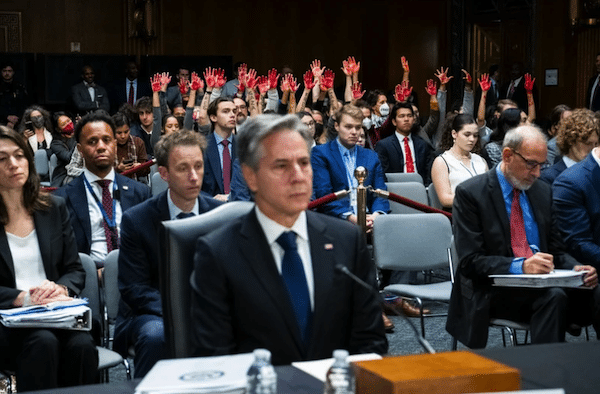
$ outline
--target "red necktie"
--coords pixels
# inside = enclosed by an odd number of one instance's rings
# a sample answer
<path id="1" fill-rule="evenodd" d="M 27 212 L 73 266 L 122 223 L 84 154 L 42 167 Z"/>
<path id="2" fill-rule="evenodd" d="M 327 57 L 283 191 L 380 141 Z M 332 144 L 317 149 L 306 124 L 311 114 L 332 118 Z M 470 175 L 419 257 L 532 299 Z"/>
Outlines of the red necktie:
<path id="1" fill-rule="evenodd" d="M 128 104 L 132 105 L 133 107 L 134 103 L 134 96 L 135 91 L 133 81 L 131 81 L 130 84 L 130 86 L 128 98 Z"/>
<path id="2" fill-rule="evenodd" d="M 508 96 L 507 98 L 511 99 L 513 95 L 515 90 L 515 84 L 514 80 L 513 80 L 510 85 L 509 90 Z"/>
<path id="3" fill-rule="evenodd" d="M 229 142 L 226 138 L 220 143 L 224 146 L 222 155 L 223 163 L 222 169 L 223 175 L 223 179 L 224 193 L 229 195 L 230 190 L 231 168 L 231 159 L 228 147 Z"/>
<path id="4" fill-rule="evenodd" d="M 102 207 L 109 219 L 113 220 L 113 199 L 109 190 L 110 180 L 98 180 L 97 183 L 101 186 L 102 190 Z M 106 221 L 107 220 L 103 220 L 103 226 L 104 228 L 107 246 L 107 252 L 110 252 L 116 248 L 116 245 L 113 244 L 113 230 L 111 230 Z"/>
<path id="5" fill-rule="evenodd" d="M 519 201 L 520 191 L 517 189 L 513 189 L 513 198 L 511 208 L 510 222 L 511 236 L 511 246 L 515 257 L 521 257 L 528 258 L 534 255 L 527 240 L 523 216 L 521 206 Z"/>
<path id="6" fill-rule="evenodd" d="M 409 143 L 409 139 L 408 137 L 404 137 L 404 148 L 406 155 L 406 172 L 409 173 L 414 173 L 415 171 L 413 158 Z"/>

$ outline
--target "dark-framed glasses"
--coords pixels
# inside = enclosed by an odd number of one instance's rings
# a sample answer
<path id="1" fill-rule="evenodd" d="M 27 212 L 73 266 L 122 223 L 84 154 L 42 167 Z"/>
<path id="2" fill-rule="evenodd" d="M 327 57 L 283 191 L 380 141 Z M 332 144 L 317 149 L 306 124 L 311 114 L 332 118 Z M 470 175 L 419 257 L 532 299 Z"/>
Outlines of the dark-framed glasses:
<path id="1" fill-rule="evenodd" d="M 543 168 L 548 165 L 548 161 L 542 162 L 538 162 L 534 160 L 531 160 L 527 159 L 514 149 L 511 149 L 514 153 L 518 155 L 525 163 L 526 168 L 531 171 L 532 170 L 538 166 L 540 166 L 540 168 Z"/>

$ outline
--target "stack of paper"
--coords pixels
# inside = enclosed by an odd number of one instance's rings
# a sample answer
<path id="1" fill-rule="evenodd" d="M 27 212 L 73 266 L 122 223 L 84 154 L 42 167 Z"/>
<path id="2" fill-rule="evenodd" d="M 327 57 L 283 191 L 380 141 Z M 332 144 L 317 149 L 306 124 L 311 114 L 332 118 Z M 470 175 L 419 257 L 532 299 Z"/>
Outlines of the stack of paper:
<path id="1" fill-rule="evenodd" d="M 572 288 L 576 287 L 580 287 L 584 284 L 583 279 L 587 271 L 578 271 L 559 269 L 557 269 L 548 274 L 532 274 L 510 275 L 490 275 L 491 280 L 492 278 L 494 286 L 515 287 L 541 288 L 554 287 L 568 287 Z"/>
<path id="2" fill-rule="evenodd" d="M 7 327 L 28 327 L 51 328 L 78 330 L 91 331 L 91 312 L 86 299 L 74 299 L 70 301 L 63 301 L 55 302 L 44 305 L 38 305 L 0 310 L 0 322 Z"/>
<path id="3" fill-rule="evenodd" d="M 244 393 L 247 381 L 247 372 L 254 359 L 253 353 L 244 354 L 212 357 L 186 358 L 182 359 L 162 360 L 155 365 L 136 388 L 135 394 L 184 393 Z"/>

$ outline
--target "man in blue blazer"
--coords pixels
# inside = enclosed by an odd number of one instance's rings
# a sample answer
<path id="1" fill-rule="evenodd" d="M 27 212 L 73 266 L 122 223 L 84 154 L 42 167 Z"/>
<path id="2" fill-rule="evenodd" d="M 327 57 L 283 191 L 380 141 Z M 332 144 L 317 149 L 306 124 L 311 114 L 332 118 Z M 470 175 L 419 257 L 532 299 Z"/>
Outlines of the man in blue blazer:
<path id="1" fill-rule="evenodd" d="M 191 131 L 181 130 L 165 137 L 154 147 L 160 175 L 170 185 L 167 190 L 136 206 L 124 213 L 121 225 L 121 245 L 119 253 L 119 289 L 121 293 L 121 300 L 115 328 L 115 349 L 126 358 L 130 345 L 135 348 L 135 378 L 142 378 L 158 360 L 168 356 L 165 341 L 161 297 L 159 289 L 159 264 L 160 248 L 159 231 L 162 221 L 177 219 L 204 213 L 222 204 L 204 193 L 200 194 L 203 175 L 203 151 L 206 144 L 202 135 Z"/>
<path id="2" fill-rule="evenodd" d="M 346 105 L 338 112 L 335 127 L 338 133 L 338 137 L 326 144 L 313 147 L 311 155 L 311 162 L 313 169 L 313 181 L 314 197 L 319 198 L 331 193 L 357 187 L 357 182 L 354 176 L 354 170 L 361 165 L 368 170 L 364 185 L 378 189 L 387 190 L 383 171 L 377 155 L 373 151 L 357 146 L 358 136 L 362 129 L 362 122 L 363 116 L 361 110 L 352 105 Z M 321 207 L 321 211 L 327 214 L 348 220 L 353 223 L 357 223 L 355 195 L 355 190 L 349 197 L 326 204 Z M 388 200 L 378 197 L 374 197 L 372 193 L 367 194 L 367 224 L 370 228 L 376 215 L 388 213 L 390 209 Z"/>
<path id="3" fill-rule="evenodd" d="M 598 269 L 600 265 L 600 158 L 600 148 L 596 147 L 585 159 L 562 172 L 556 179 L 553 185 L 553 201 L 557 217 L 558 226 L 569 251 L 575 258 L 583 263 L 592 265 Z"/>
<path id="4" fill-rule="evenodd" d="M 209 105 L 207 112 L 213 126 L 213 131 L 207 137 L 207 146 L 205 154 L 205 159 L 204 178 L 202 184 L 202 190 L 212 196 L 221 201 L 227 201 L 230 191 L 231 171 L 236 154 L 235 151 L 235 143 L 233 132 L 236 126 L 236 117 L 237 109 L 234 103 L 231 99 L 220 97 Z M 223 158 L 229 157 L 229 163 L 224 163 Z M 223 168 L 230 169 L 224 173 Z"/>
<path id="5" fill-rule="evenodd" d="M 384 173 L 413 172 L 419 173 L 422 177 L 425 185 L 431 184 L 431 167 L 434 157 L 434 151 L 430 144 L 421 138 L 413 131 L 415 126 L 414 119 L 415 113 L 410 103 L 401 102 L 394 105 L 390 114 L 390 118 L 392 123 L 396 129 L 395 133 L 379 141 L 375 147 L 377 153 Z M 411 172 L 410 164 L 405 159 L 405 145 L 399 142 L 405 138 L 408 138 L 408 143 L 413 161 Z"/>
<path id="6" fill-rule="evenodd" d="M 105 257 L 112 248 L 118 248 L 118 230 L 123 212 L 150 197 L 150 190 L 146 185 L 115 173 L 113 167 L 116 157 L 116 141 L 114 132 L 115 128 L 113 120 L 109 116 L 99 111 L 84 116 L 77 124 L 75 132 L 77 147 L 84 159 L 85 167 L 82 174 L 66 185 L 54 192 L 65 199 L 76 238 L 79 252 L 88 254 L 96 261 L 98 268 L 102 268 Z M 103 189 L 99 182 L 104 180 L 108 181 L 106 188 L 114 204 L 111 212 L 106 212 L 103 206 Z"/>

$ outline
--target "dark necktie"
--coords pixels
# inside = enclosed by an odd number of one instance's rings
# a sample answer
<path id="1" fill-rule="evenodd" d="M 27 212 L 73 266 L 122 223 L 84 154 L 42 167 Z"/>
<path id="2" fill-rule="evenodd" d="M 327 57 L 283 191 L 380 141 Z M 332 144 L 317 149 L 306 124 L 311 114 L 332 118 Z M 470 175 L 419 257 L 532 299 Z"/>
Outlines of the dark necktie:
<path id="1" fill-rule="evenodd" d="M 404 137 L 404 149 L 406 153 L 406 172 L 409 173 L 415 173 L 414 162 L 412 155 L 412 154 L 409 143 L 409 139 L 408 137 Z"/>
<path id="2" fill-rule="evenodd" d="M 600 76 L 599 74 L 597 81 L 596 86 L 594 90 L 591 102 L 591 107 L 589 108 L 593 111 L 597 111 L 600 110 Z"/>
<path id="3" fill-rule="evenodd" d="M 105 213 L 110 220 L 113 220 L 113 199 L 111 195 L 109 187 L 112 181 L 109 180 L 98 180 L 97 183 L 101 186 L 102 190 L 102 206 Z M 109 226 L 106 220 L 104 218 L 103 222 L 103 226 L 105 233 L 107 248 L 107 252 L 111 252 L 113 250 L 117 248 L 116 242 L 116 227 L 113 231 Z"/>
<path id="4" fill-rule="evenodd" d="M 132 105 L 133 107 L 134 103 L 135 94 L 134 84 L 132 80 L 130 83 L 130 86 L 128 98 L 128 104 Z"/>
<path id="5" fill-rule="evenodd" d="M 281 234 L 276 242 L 284 249 L 284 255 L 282 261 L 282 276 L 286 285 L 303 340 L 307 340 L 310 325 L 311 311 L 310 297 L 303 264 L 297 249 L 296 236 L 294 232 L 289 231 Z"/>
<path id="6" fill-rule="evenodd" d="M 511 234 L 511 246 L 515 257 L 522 257 L 527 258 L 531 257 L 533 253 L 529 245 L 526 234 L 522 210 L 519 200 L 520 190 L 516 189 L 513 189 L 513 198 L 511 206 L 510 224 Z"/>
<path id="7" fill-rule="evenodd" d="M 226 138 L 220 143 L 224 146 L 222 158 L 223 164 L 222 169 L 223 174 L 223 178 L 224 194 L 229 194 L 230 190 L 231 170 L 231 159 L 228 147 L 229 142 Z"/>
<path id="8" fill-rule="evenodd" d="M 187 213 L 183 212 L 181 212 L 175 217 L 178 219 L 183 219 L 195 216 L 196 215 L 192 212 Z"/>
<path id="9" fill-rule="evenodd" d="M 510 99 L 511 99 L 514 93 L 515 89 L 515 81 L 513 80 L 510 85 L 508 94 L 507 98 Z"/>

